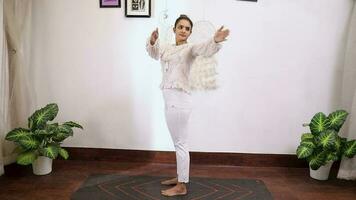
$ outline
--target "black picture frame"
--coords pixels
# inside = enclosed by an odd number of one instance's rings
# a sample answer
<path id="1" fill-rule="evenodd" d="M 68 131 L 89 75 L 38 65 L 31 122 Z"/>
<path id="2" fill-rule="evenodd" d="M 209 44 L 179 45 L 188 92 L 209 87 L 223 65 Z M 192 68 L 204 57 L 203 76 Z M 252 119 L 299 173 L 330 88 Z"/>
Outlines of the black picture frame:
<path id="1" fill-rule="evenodd" d="M 99 0 L 100 9 L 101 8 L 121 8 L 121 0 Z"/>
<path id="2" fill-rule="evenodd" d="M 125 16 L 128 17 L 142 17 L 147 18 L 151 17 L 151 0 L 125 0 Z"/>

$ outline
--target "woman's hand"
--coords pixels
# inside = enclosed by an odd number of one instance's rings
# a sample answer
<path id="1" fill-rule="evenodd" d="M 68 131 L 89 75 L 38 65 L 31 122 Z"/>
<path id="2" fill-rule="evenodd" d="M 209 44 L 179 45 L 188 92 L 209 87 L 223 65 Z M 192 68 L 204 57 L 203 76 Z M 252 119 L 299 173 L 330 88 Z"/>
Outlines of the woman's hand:
<path id="1" fill-rule="evenodd" d="M 158 29 L 157 27 L 151 34 L 150 40 L 150 44 L 153 45 L 154 45 L 159 36 Z"/>
<path id="2" fill-rule="evenodd" d="M 224 26 L 221 26 L 221 28 L 217 30 L 214 36 L 214 41 L 217 43 L 221 42 L 226 40 L 226 38 L 229 34 L 229 29 L 227 29 L 223 30 Z"/>

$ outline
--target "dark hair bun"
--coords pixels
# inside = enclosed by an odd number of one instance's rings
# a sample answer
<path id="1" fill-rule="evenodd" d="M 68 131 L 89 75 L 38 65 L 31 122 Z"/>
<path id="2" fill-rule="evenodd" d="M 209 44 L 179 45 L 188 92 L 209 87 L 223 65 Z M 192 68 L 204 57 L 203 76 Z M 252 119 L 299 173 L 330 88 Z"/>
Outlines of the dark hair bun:
<path id="1" fill-rule="evenodd" d="M 191 26 L 192 29 L 193 27 L 193 23 L 190 18 L 186 15 L 184 14 L 180 14 L 180 15 L 176 20 L 174 26 L 175 27 L 176 27 L 179 21 L 183 19 L 188 20 Z"/>

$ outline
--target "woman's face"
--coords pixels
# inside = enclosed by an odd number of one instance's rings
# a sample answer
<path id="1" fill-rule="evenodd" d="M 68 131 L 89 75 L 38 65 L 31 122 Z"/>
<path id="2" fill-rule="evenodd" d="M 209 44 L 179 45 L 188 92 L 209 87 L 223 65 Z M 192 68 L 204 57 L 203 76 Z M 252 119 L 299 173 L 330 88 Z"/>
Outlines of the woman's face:
<path id="1" fill-rule="evenodd" d="M 175 34 L 176 40 L 176 42 L 182 42 L 187 40 L 190 35 L 192 31 L 192 28 L 188 20 L 182 19 L 180 19 L 175 28 L 173 30 Z"/>

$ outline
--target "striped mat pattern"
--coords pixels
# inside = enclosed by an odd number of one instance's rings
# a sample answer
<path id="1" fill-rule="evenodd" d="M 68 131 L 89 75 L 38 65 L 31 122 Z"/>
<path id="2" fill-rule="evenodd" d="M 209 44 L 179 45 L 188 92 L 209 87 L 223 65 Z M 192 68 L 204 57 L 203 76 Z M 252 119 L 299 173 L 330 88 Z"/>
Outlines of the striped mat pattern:
<path id="1" fill-rule="evenodd" d="M 115 200 L 119 199 L 126 200 L 162 200 L 166 199 L 173 200 L 177 199 L 182 200 L 212 200 L 216 199 L 227 200 L 234 200 L 238 199 L 249 200 L 268 200 L 273 199 L 272 195 L 267 189 L 265 185 L 261 180 L 247 179 L 218 179 L 214 178 L 192 177 L 190 178 L 190 182 L 187 184 L 188 194 L 183 196 L 167 197 L 161 195 L 161 190 L 169 188 L 173 186 L 164 186 L 159 183 L 163 180 L 167 180 L 173 177 L 153 176 L 131 176 L 115 174 L 97 174 L 89 176 L 87 180 L 82 185 L 71 197 L 72 200 Z"/>

